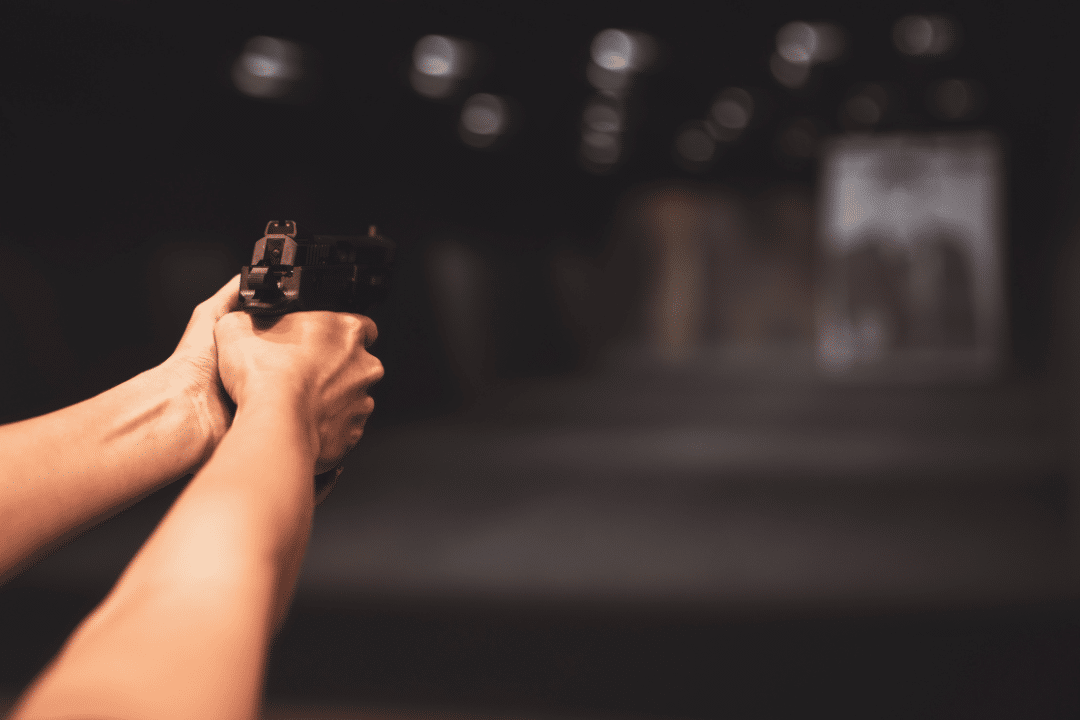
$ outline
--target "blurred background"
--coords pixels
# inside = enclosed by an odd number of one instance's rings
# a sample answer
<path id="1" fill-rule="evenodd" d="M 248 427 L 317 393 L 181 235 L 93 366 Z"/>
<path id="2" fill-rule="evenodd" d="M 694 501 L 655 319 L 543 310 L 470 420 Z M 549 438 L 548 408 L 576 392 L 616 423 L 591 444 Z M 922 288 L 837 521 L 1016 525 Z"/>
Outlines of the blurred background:
<path id="1" fill-rule="evenodd" d="M 375 391 L 377 410 L 332 497 L 320 507 L 295 605 L 269 660 L 266 717 L 790 717 L 799 712 L 868 717 L 1073 717 L 1080 713 L 1076 412 L 1080 396 L 1080 182 L 1075 27 L 1054 3 L 688 3 L 402 4 L 148 3 L 135 0 L 6 2 L 0 18 L 0 258 L 0 422 L 17 421 L 83 400 L 165 360 L 194 308 L 245 265 L 268 220 L 293 219 L 303 232 L 362 234 L 371 223 L 399 244 L 391 297 L 373 311 L 386 378 Z M 15 697 L 108 588 L 183 486 L 182 481 L 102 524 L 0 589 L 0 697 Z"/>

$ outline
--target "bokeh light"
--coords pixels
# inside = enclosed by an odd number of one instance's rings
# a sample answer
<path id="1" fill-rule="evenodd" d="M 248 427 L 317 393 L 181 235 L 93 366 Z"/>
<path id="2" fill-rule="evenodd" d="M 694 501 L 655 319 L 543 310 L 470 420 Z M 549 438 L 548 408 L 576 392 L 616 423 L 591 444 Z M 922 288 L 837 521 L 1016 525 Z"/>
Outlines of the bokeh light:
<path id="1" fill-rule="evenodd" d="M 474 52 L 471 43 L 460 39 L 441 35 L 427 35 L 418 40 L 414 47 L 412 67 L 410 71 L 410 82 L 415 91 L 426 97 L 437 99 L 449 97 L 458 88 L 458 82 L 469 74 L 473 61 Z"/>
<path id="2" fill-rule="evenodd" d="M 655 42 L 645 33 L 610 28 L 602 31 L 595 36 L 590 48 L 592 60 L 599 68 L 617 73 L 640 72 L 646 69 L 651 63 L 655 54 Z"/>
<path id="3" fill-rule="evenodd" d="M 807 65 L 812 63 L 818 44 L 818 35 L 814 28 L 806 22 L 792 22 L 783 26 L 777 33 L 776 42 L 777 54 L 789 63 L 800 65 Z"/>
<path id="4" fill-rule="evenodd" d="M 605 133 L 617 133 L 623 130 L 623 110 L 620 104 L 611 99 L 600 96 L 593 99 L 587 104 L 583 114 L 583 123 L 587 130 Z"/>
<path id="5" fill-rule="evenodd" d="M 618 72 L 627 72 L 632 71 L 635 51 L 634 42 L 628 33 L 615 29 L 606 29 L 595 36 L 591 46 L 591 55 L 594 62 L 600 67 L 607 70 Z"/>
<path id="6" fill-rule="evenodd" d="M 734 140 L 746 128 L 753 116 L 754 110 L 754 102 L 750 93 L 741 88 L 733 87 L 723 90 L 713 103 L 710 109 L 710 120 L 714 136 L 719 140 Z"/>
<path id="7" fill-rule="evenodd" d="M 462 138 L 468 145 L 478 148 L 489 147 L 506 132 L 509 122 L 509 109 L 506 101 L 497 96 L 484 93 L 477 93 L 468 98 L 462 108 L 459 126 Z"/>
<path id="8" fill-rule="evenodd" d="M 459 69 L 458 52 L 453 41 L 448 37 L 437 35 L 429 35 L 420 39 L 414 47 L 413 62 L 417 71 L 426 75 L 439 77 L 446 76 L 457 76 Z"/>
<path id="9" fill-rule="evenodd" d="M 636 74 L 645 70 L 653 63 L 656 55 L 656 43 L 648 34 L 636 31 L 608 28 L 594 35 L 590 48 L 590 59 L 586 68 L 586 79 L 597 92 L 585 106 L 582 117 L 579 159 L 584 169 L 597 174 L 609 174 L 622 159 L 624 147 L 622 134 L 627 122 L 624 100 L 632 88 Z"/>
<path id="10" fill-rule="evenodd" d="M 845 43 L 843 31 L 835 24 L 822 22 L 810 23 L 796 20 L 781 27 L 776 36 L 776 51 L 779 56 L 789 63 L 797 65 L 808 65 L 829 62 L 837 58 L 842 54 Z"/>
<path id="11" fill-rule="evenodd" d="M 303 76 L 303 52 L 298 44 L 287 40 L 265 36 L 257 36 L 248 40 L 241 54 L 233 65 L 232 78 L 235 86 L 242 93 L 251 97 L 267 99 L 277 99 L 284 98 L 292 93 Z"/>
<path id="12" fill-rule="evenodd" d="M 621 134 L 625 126 L 624 107 L 617 98 L 602 92 L 591 98 L 585 107 L 582 119 L 582 138 L 580 152 L 580 158 L 584 167 L 592 172 L 607 173 L 621 157 L 622 151 Z"/>
<path id="13" fill-rule="evenodd" d="M 893 41 L 896 48 L 903 54 L 915 57 L 936 57 L 944 55 L 955 47 L 957 36 L 956 27 L 953 21 L 941 15 L 910 15 L 900 18 L 895 24 L 893 30 Z"/>

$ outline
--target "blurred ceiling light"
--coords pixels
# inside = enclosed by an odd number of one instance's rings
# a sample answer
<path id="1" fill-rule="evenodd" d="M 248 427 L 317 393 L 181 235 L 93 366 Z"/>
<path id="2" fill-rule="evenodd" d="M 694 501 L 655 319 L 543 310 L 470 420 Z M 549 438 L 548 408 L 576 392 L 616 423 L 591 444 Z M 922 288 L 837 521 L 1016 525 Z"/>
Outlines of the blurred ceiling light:
<path id="1" fill-rule="evenodd" d="M 944 55 L 955 45 L 956 35 L 955 26 L 950 19 L 937 15 L 909 15 L 901 18 L 895 23 L 893 30 L 893 43 L 900 52 L 910 56 L 934 57 Z"/>
<path id="2" fill-rule="evenodd" d="M 621 108 L 615 103 L 599 98 L 594 98 L 585 108 L 583 119 L 584 125 L 590 130 L 605 133 L 619 133 L 622 129 L 623 121 Z"/>
<path id="3" fill-rule="evenodd" d="M 414 47 L 413 58 L 413 64 L 417 71 L 428 76 L 439 77 L 459 77 L 465 74 L 468 52 L 467 45 L 462 41 L 445 36 L 437 35 L 429 35 L 420 39 Z"/>
<path id="4" fill-rule="evenodd" d="M 507 129 L 509 118 L 507 103 L 502 99 L 492 94 L 480 93 L 468 98 L 463 107 L 459 126 L 462 138 L 470 146 L 479 148 L 491 146 Z"/>
<path id="5" fill-rule="evenodd" d="M 676 136 L 674 149 L 677 157 L 683 167 L 693 170 L 701 170 L 712 160 L 716 150 L 716 143 L 704 123 L 691 123 L 682 127 Z"/>
<path id="6" fill-rule="evenodd" d="M 841 110 L 841 124 L 850 129 L 868 129 L 881 122 L 888 104 L 888 95 L 884 88 L 879 85 L 871 83 L 858 86 L 844 103 Z"/>
<path id="7" fill-rule="evenodd" d="M 655 54 L 655 43 L 651 37 L 644 33 L 610 28 L 602 31 L 595 36 L 591 45 L 591 55 L 593 62 L 600 68 L 617 73 L 639 72 L 647 68 Z"/>
<path id="8" fill-rule="evenodd" d="M 457 87 L 457 81 L 469 73 L 474 55 L 472 45 L 466 41 L 442 35 L 427 35 L 418 40 L 413 50 L 413 63 L 410 73 L 410 83 L 419 94 L 432 98 L 445 98 L 452 94 Z"/>
<path id="9" fill-rule="evenodd" d="M 591 46 L 591 55 L 593 60 L 599 67 L 616 72 L 628 72 L 633 69 L 634 51 L 634 41 L 627 32 L 615 29 L 606 29 L 595 36 Z"/>
<path id="10" fill-rule="evenodd" d="M 232 67 L 232 80 L 239 91 L 249 96 L 268 99 L 283 98 L 291 93 L 303 75 L 303 53 L 299 45 L 291 41 L 265 36 L 257 36 L 248 40 L 242 53 Z"/>
<path id="11" fill-rule="evenodd" d="M 741 88 L 734 87 L 723 90 L 713 103 L 710 110 L 710 119 L 719 127 L 722 137 L 717 139 L 733 139 L 747 126 L 753 115 L 754 109 L 753 99 L 749 92 Z"/>
<path id="12" fill-rule="evenodd" d="M 845 43 L 843 31 L 837 25 L 822 22 L 812 23 L 798 21 L 787 24 L 780 28 L 776 37 L 776 53 L 788 62 L 797 65 L 808 65 L 833 61 L 842 54 Z"/>
<path id="13" fill-rule="evenodd" d="M 778 53 L 773 53 L 770 59 L 770 70 L 774 78 L 782 85 L 790 89 L 797 89 L 804 86 L 809 78 L 811 64 L 802 64 L 789 62 Z"/>
<path id="14" fill-rule="evenodd" d="M 961 120 L 970 118 L 975 115 L 981 104 L 982 91 L 980 86 L 970 80 L 952 78 L 940 81 L 931 86 L 928 99 L 931 111 L 940 117 L 950 120 Z"/>
<path id="15" fill-rule="evenodd" d="M 791 22 L 781 27 L 777 34 L 776 41 L 777 53 L 787 62 L 799 65 L 806 65 L 812 63 L 818 44 L 818 35 L 816 31 L 810 24 L 803 22 Z"/>

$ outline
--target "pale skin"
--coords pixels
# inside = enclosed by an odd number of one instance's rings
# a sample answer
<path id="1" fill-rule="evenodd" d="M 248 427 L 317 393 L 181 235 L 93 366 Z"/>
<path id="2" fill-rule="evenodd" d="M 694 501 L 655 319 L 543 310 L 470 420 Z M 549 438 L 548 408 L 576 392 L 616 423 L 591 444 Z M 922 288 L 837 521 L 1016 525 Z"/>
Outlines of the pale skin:
<path id="1" fill-rule="evenodd" d="M 196 474 L 126 569 L 108 596 L 78 627 L 57 656 L 17 702 L 13 719 L 107 718 L 122 720 L 189 718 L 241 719 L 257 717 L 266 655 L 273 632 L 284 617 L 311 528 L 314 474 L 335 467 L 359 440 L 374 404 L 367 391 L 383 374 L 382 365 L 366 351 L 378 333 L 372 320 L 361 316 L 326 312 L 295 313 L 265 324 L 237 311 L 238 277 L 197 308 L 176 352 L 163 364 L 87 401 L 42 417 L 0 427 L 0 577 L 9 578 L 49 548 L 177 478 Z M 231 417 L 225 393 L 237 404 Z"/>

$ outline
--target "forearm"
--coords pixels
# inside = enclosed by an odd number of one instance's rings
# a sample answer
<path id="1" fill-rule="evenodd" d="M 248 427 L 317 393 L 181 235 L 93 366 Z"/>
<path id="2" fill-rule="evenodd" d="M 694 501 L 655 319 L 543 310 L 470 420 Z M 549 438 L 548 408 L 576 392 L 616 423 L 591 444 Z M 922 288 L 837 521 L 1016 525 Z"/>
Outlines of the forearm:
<path id="1" fill-rule="evenodd" d="M 232 427 L 208 463 L 196 475 L 99 608 L 75 632 L 55 661 L 28 691 L 14 717 L 21 718 L 83 716 L 126 718 L 252 718 L 257 711 L 265 657 L 275 622 L 292 590 L 310 529 L 315 451 L 295 419 L 295 413 L 266 410 L 247 413 L 241 408 Z"/>
<path id="2" fill-rule="evenodd" d="M 6 580 L 60 540 L 116 512 L 141 497 L 194 470 L 206 457 L 225 427 L 210 427 L 202 393 L 166 363 L 92 398 L 47 415 L 0 427 L 0 582 Z"/>

